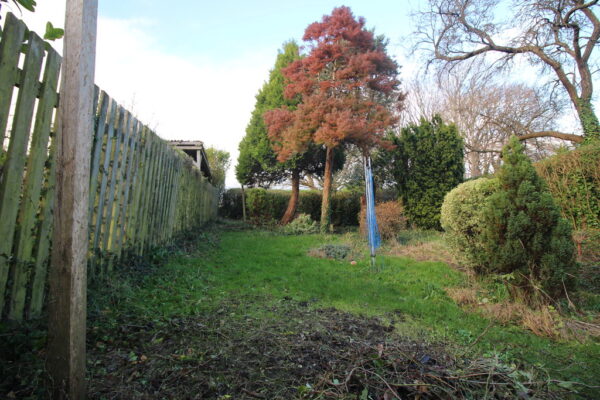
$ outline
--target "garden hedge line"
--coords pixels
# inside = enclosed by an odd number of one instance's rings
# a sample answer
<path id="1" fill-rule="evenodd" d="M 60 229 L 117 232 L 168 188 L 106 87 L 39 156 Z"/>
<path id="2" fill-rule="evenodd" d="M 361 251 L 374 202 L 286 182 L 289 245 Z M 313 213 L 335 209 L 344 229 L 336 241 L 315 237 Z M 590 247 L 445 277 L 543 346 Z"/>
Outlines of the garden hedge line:
<path id="1" fill-rule="evenodd" d="M 267 190 L 260 188 L 245 189 L 248 218 L 265 222 L 272 220 L 279 220 L 285 212 L 291 194 L 290 190 Z M 332 196 L 332 214 L 331 221 L 334 226 L 357 226 L 360 212 L 360 193 L 345 191 L 339 191 Z M 225 218 L 242 219 L 242 204 L 241 189 L 230 189 L 224 192 L 219 211 L 219 215 Z M 317 191 L 301 191 L 297 214 L 309 214 L 313 220 L 319 221 L 321 210 L 321 193 Z"/>

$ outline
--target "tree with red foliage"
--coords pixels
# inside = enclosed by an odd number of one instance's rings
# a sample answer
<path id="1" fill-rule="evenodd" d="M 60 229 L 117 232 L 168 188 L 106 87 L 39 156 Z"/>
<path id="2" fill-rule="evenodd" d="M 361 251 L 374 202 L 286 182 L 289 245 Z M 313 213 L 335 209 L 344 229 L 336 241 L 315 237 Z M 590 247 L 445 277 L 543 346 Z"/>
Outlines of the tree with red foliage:
<path id="1" fill-rule="evenodd" d="M 301 94 L 302 101 L 295 110 L 284 107 L 268 111 L 263 115 L 269 131 L 269 135 L 280 160 L 285 160 L 307 149 L 312 143 L 326 147 L 325 169 L 321 217 L 321 230 L 326 231 L 329 227 L 333 152 L 336 147 L 345 144 L 353 144 L 359 147 L 366 156 L 373 146 L 387 145 L 382 135 L 397 121 L 392 109 L 402 104 L 403 96 L 399 90 L 398 64 L 386 54 L 384 40 L 365 28 L 365 20 L 361 17 L 356 19 L 348 7 L 334 8 L 331 15 L 324 16 L 321 21 L 313 23 L 306 29 L 303 39 L 311 50 L 307 56 L 294 62 L 282 71 L 289 82 L 285 90 L 285 96 L 291 98 Z"/>

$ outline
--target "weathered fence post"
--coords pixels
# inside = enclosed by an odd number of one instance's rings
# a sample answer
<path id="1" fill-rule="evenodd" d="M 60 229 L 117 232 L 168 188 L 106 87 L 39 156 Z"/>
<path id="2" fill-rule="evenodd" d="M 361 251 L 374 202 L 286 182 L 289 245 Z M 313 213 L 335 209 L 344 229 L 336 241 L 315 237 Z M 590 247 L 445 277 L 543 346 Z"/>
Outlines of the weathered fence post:
<path id="1" fill-rule="evenodd" d="M 51 266 L 49 278 L 49 324 L 48 369 L 51 375 L 53 387 L 53 399 L 85 399 L 85 366 L 86 294 L 86 268 L 88 245 L 88 212 L 91 144 L 93 124 L 93 106 L 97 10 L 98 0 L 66 0 L 64 54 L 58 124 L 58 134 L 55 207 Z"/>

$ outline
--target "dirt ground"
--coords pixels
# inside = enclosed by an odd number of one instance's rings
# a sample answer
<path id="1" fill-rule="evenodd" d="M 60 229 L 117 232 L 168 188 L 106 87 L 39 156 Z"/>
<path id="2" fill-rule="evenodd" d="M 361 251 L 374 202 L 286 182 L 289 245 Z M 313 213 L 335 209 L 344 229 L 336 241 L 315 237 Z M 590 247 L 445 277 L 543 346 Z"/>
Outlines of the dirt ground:
<path id="1" fill-rule="evenodd" d="M 311 304 L 285 299 L 258 313 L 249 299 L 223 304 L 216 312 L 194 317 L 147 323 L 130 319 L 121 323 L 118 332 L 97 329 L 89 336 L 90 362 L 89 399 L 363 399 L 529 398 L 535 393 L 536 398 L 561 398 L 534 384 L 520 385 L 513 372 L 489 360 L 456 360 L 443 345 L 402 338 L 394 333 L 394 323 L 402 319 L 402 315 L 392 315 L 384 321 L 378 318 L 360 317 L 333 309 L 312 309 Z"/>

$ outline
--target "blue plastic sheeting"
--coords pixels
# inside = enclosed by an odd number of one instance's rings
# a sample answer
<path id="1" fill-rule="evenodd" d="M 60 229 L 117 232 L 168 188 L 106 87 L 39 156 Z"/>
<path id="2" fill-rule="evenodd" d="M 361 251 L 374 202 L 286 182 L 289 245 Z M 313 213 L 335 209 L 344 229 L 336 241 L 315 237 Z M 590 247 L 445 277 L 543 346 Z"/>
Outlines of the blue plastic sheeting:
<path id="1" fill-rule="evenodd" d="M 367 206 L 366 213 L 366 219 L 369 244 L 372 258 L 375 254 L 375 250 L 381 246 L 381 240 L 376 219 L 375 206 L 374 185 L 372 173 L 371 162 L 370 157 L 365 157 L 364 163 L 365 175 L 365 194 Z"/>

